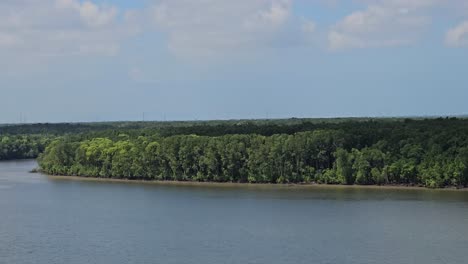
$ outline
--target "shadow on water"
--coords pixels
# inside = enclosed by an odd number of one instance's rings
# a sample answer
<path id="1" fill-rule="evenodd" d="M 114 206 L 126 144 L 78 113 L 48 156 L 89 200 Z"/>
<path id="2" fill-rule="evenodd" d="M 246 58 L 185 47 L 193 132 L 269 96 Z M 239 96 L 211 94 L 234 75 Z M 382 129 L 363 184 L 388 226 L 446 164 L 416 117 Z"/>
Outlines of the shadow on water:
<path id="1" fill-rule="evenodd" d="M 437 190 L 422 188 L 388 187 L 350 186 L 294 185 L 271 185 L 239 184 L 181 183 L 177 183 L 129 181 L 118 181 L 98 179 L 85 179 L 77 177 L 72 178 L 64 177 L 51 177 L 43 176 L 48 178 L 51 183 L 61 185 L 65 184 L 72 185 L 80 185 L 99 188 L 134 188 L 149 191 L 163 191 L 188 192 L 209 197 L 221 199 L 226 197 L 230 198 L 247 199 L 275 199 L 298 200 L 331 200 L 354 201 L 363 201 L 368 200 L 377 201 L 382 200 L 409 201 L 433 201 L 448 202 L 452 201 L 457 202 L 463 201 L 468 202 L 468 192 L 464 190 Z"/>
<path id="2" fill-rule="evenodd" d="M 160 191 L 191 192 L 198 195 L 220 199 L 224 198 L 253 199 L 275 199 L 298 200 L 316 200 L 361 201 L 369 200 L 376 201 L 392 200 L 399 201 L 415 201 L 468 202 L 468 191 L 450 190 L 437 190 L 421 188 L 389 187 L 349 186 L 294 185 L 265 185 L 243 184 L 177 183 L 170 182 L 166 183 L 131 181 L 118 181 L 72 177 L 50 177 L 37 173 L 29 173 L 32 169 L 37 167 L 37 162 L 33 160 L 22 160 L 18 161 L 0 161 L 0 189 L 10 188 L 16 184 L 30 184 L 45 183 L 60 186 L 64 185 L 83 186 L 98 188 L 110 188 L 139 189 L 147 191 Z"/>

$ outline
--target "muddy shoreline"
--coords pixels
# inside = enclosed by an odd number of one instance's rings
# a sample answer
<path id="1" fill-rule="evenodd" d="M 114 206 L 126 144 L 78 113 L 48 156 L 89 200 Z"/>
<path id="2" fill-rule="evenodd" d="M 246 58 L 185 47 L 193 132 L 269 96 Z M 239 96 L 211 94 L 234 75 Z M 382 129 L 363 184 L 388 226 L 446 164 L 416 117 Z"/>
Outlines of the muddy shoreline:
<path id="1" fill-rule="evenodd" d="M 130 179 L 103 178 L 97 177 L 71 176 L 44 175 L 48 178 L 54 180 L 86 181 L 91 182 L 107 182 L 120 183 L 143 184 L 174 186 L 185 186 L 208 187 L 237 187 L 260 188 L 283 189 L 289 189 L 293 188 L 300 189 L 308 189 L 327 188 L 334 189 L 338 188 L 347 189 L 378 189 L 387 190 L 391 189 L 406 190 L 428 190 L 451 191 L 468 191 L 468 188 L 437 188 L 433 189 L 422 186 L 398 185 L 344 185 L 330 184 L 308 183 L 275 184 L 269 183 L 245 183 L 223 182 L 206 182 L 184 181 L 172 181 L 152 180 Z"/>

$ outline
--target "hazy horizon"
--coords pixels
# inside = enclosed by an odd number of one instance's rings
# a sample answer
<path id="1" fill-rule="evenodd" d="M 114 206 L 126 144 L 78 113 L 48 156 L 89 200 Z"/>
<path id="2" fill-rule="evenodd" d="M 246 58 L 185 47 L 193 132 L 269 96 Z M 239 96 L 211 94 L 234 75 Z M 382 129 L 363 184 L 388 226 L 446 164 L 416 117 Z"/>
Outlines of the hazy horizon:
<path id="1" fill-rule="evenodd" d="M 338 119 L 407 119 L 423 119 L 452 118 L 468 118 L 468 114 L 455 114 L 453 115 L 442 115 L 398 116 L 339 116 L 317 117 L 297 117 L 293 116 L 289 117 L 248 118 L 208 119 L 167 119 L 163 120 L 155 119 L 150 120 L 148 119 L 142 120 L 144 119 L 127 120 L 123 119 L 107 120 L 103 120 L 73 121 L 60 121 L 52 122 L 46 121 L 30 122 L 26 120 L 8 123 L 0 123 L 0 125 L 18 125 L 41 124 L 48 124 L 83 123 L 113 123 L 136 122 L 194 122 L 227 121 L 254 121 L 261 120 L 265 121 L 286 120 L 294 119 L 305 120 L 324 120 L 331 119 L 329 120 Z"/>

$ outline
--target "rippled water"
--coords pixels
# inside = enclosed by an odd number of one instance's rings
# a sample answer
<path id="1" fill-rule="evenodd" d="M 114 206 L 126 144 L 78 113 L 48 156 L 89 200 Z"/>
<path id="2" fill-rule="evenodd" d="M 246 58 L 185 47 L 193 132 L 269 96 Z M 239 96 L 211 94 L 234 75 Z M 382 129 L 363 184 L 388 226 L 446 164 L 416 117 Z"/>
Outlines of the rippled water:
<path id="1" fill-rule="evenodd" d="M 323 188 L 239 187 L 165 186 L 152 184 L 95 182 L 51 179 L 43 175 L 27 173 L 36 165 L 34 161 L 0 162 L 0 263 L 113 263 L 188 263 L 207 264 L 230 263 L 360 263 L 422 263 L 468 263 L 466 256 L 468 248 L 468 192 L 419 190 L 401 190 L 346 188 Z"/>

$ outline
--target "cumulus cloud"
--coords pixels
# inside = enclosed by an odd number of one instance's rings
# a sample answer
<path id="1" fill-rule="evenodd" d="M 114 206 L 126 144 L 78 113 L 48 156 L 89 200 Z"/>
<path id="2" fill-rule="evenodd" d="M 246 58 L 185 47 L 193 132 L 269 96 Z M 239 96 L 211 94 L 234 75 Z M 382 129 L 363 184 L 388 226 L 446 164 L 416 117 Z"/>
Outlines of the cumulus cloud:
<path id="1" fill-rule="evenodd" d="M 82 3 L 77 0 L 57 0 L 55 5 L 59 8 L 64 9 L 71 9 L 77 12 L 84 23 L 85 22 L 89 26 L 95 27 L 108 25 L 113 22 L 117 15 L 117 8 L 113 6 L 99 6 L 90 1 L 86 1 Z"/>
<path id="2" fill-rule="evenodd" d="M 431 17 L 424 11 L 442 2 L 439 0 L 384 0 L 380 1 L 373 1 L 363 10 L 357 11 L 352 13 L 331 27 L 328 36 L 329 48 L 335 50 L 353 48 L 382 47 L 405 45 L 413 43 L 417 40 L 425 27 L 431 23 Z"/>
<path id="3" fill-rule="evenodd" d="M 116 7 L 97 4 L 91 1 L 67 0 L 19 0 L 15 1 L 0 1 L 0 54 L 17 54 L 21 56 L 60 56 L 81 54 L 114 55 L 119 50 L 120 42 L 127 37 L 132 34 L 133 29 L 129 26 L 117 21 L 119 13 Z"/>
<path id="4" fill-rule="evenodd" d="M 293 12 L 293 4 L 298 0 L 149 0 L 146 7 L 136 10 L 119 10 L 115 5 L 103 4 L 97 0 L 2 0 L 0 4 L 0 55 L 37 56 L 60 56 L 88 54 L 110 56 L 118 54 L 122 42 L 145 30 L 150 34 L 161 33 L 165 36 L 162 39 L 172 53 L 183 58 L 201 58 L 222 57 L 227 54 L 236 54 L 289 45 L 298 45 L 327 42 L 330 49 L 335 50 L 358 48 L 398 46 L 411 44 L 419 40 L 432 20 L 432 12 L 439 7 L 455 7 L 462 10 L 467 4 L 466 0 L 362 0 L 355 1 L 363 4 L 363 8 L 353 12 L 323 30 L 310 18 L 299 18 Z M 448 31 L 444 40 L 448 46 L 467 46 L 468 22 L 463 22 Z M 330 4 L 335 10 L 341 6 L 344 0 L 316 0 L 315 4 Z"/>
<path id="5" fill-rule="evenodd" d="M 277 29 L 277 27 L 282 25 L 286 22 L 290 15 L 290 1 L 272 1 L 270 6 L 265 9 L 260 10 L 254 13 L 251 17 L 244 20 L 244 26 L 247 30 L 254 31 L 273 30 Z"/>
<path id="6" fill-rule="evenodd" d="M 12 59 L 34 57 L 80 56 L 84 54 L 103 56 L 113 56 L 119 52 L 122 42 L 142 32 L 165 36 L 160 40 L 165 43 L 172 54 L 184 58 L 221 58 L 228 54 L 254 53 L 258 51 L 283 45 L 291 28 L 301 28 L 301 21 L 294 19 L 292 12 L 293 0 L 241 0 L 231 1 L 209 0 L 150 0 L 144 8 L 121 10 L 116 6 L 96 0 L 0 0 L 0 55 L 8 56 Z M 314 25 L 311 20 L 302 27 L 309 34 L 313 32 Z"/>
<path id="7" fill-rule="evenodd" d="M 292 0 L 242 0 L 230 1 L 208 0 L 199 1 L 185 0 L 162 0 L 151 8 L 151 16 L 156 26 L 167 34 L 169 49 L 177 55 L 185 57 L 206 57 L 243 50 L 266 45 L 271 42 L 275 35 L 287 22 L 291 14 L 291 8 Z"/>
<path id="8" fill-rule="evenodd" d="M 464 21 L 458 25 L 448 31 L 446 35 L 446 43 L 448 46 L 457 47 L 464 47 L 468 46 L 468 21 Z"/>

